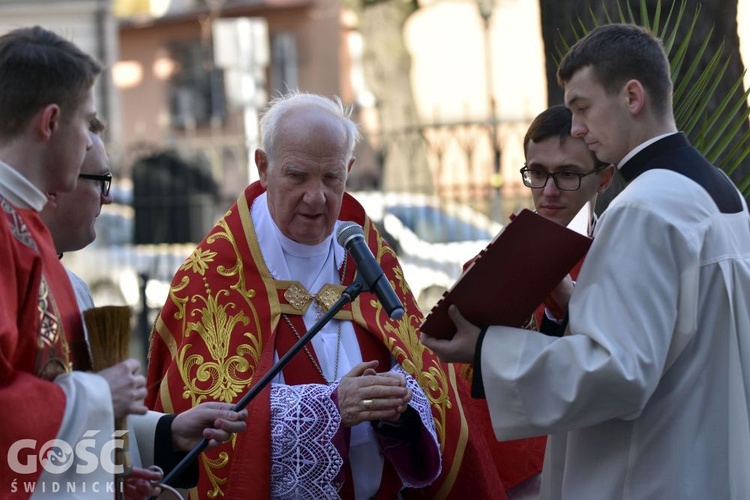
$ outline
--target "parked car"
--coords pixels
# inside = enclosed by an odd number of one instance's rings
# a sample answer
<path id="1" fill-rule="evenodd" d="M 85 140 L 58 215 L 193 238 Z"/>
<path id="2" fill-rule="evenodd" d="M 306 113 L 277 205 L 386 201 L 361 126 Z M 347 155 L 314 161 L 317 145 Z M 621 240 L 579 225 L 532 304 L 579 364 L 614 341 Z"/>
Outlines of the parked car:
<path id="1" fill-rule="evenodd" d="M 402 193 L 356 192 L 352 195 L 361 203 L 380 231 L 396 252 L 404 272 L 404 276 L 423 311 L 427 312 L 453 284 L 461 274 L 464 264 L 478 254 L 502 228 L 501 224 L 467 206 L 422 195 Z"/>

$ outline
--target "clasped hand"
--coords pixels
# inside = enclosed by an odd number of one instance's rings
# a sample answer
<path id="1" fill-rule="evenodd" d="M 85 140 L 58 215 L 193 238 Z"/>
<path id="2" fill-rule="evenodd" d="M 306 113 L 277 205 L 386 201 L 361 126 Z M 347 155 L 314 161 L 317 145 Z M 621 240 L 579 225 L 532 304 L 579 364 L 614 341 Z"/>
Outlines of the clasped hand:
<path id="1" fill-rule="evenodd" d="M 406 382 L 403 376 L 395 373 L 377 373 L 375 369 L 379 361 L 362 362 L 356 366 L 340 380 L 337 390 L 338 405 L 344 427 L 350 427 L 366 421 L 384 420 L 389 421 L 396 421 L 405 410 L 412 396 L 411 389 L 406 387 Z"/>

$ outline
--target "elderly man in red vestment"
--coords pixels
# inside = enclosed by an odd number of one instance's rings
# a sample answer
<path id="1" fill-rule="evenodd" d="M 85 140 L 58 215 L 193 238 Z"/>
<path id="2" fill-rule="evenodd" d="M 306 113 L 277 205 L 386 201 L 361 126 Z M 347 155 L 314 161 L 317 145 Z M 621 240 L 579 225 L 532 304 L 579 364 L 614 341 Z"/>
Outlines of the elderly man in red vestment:
<path id="1" fill-rule="evenodd" d="M 141 400 L 146 394 L 144 377 L 138 374 L 138 361 L 128 360 L 97 374 L 81 371 L 90 368 L 81 319 L 67 274 L 60 264 L 50 234 L 38 214 L 47 201 L 47 193 L 74 190 L 84 156 L 92 144 L 88 128 L 96 112 L 91 88 L 101 66 L 71 43 L 40 27 L 18 29 L 0 37 L 0 207 L 0 260 L 3 264 L 3 279 L 0 288 L 0 405 L 6 412 L 0 432 L 0 498 L 40 498 L 54 493 L 37 485 L 55 483 L 67 493 L 75 492 L 77 498 L 100 498 L 113 479 L 112 471 L 100 466 L 85 476 L 77 473 L 80 462 L 69 462 L 70 455 L 56 454 L 55 443 L 64 442 L 74 449 L 83 437 L 95 446 L 87 451 L 99 457 L 114 429 L 114 417 L 147 411 Z"/>
<path id="2" fill-rule="evenodd" d="M 248 431 L 203 457 L 197 497 L 256 498 L 394 498 L 399 495 L 445 498 L 474 494 L 481 498 L 505 498 L 504 487 L 483 439 L 475 432 L 462 403 L 469 398 L 468 385 L 419 343 L 417 328 L 422 318 L 392 249 L 382 239 L 360 205 L 344 191 L 358 133 L 339 100 L 308 94 L 293 94 L 275 100 L 261 119 L 262 148 L 254 153 L 261 180 L 250 185 L 185 262 L 173 280 L 169 297 L 154 327 L 149 364 L 149 406 L 169 412 L 181 412 L 205 400 L 236 402 L 304 333 L 354 279 L 358 268 L 333 236 L 342 220 L 363 225 L 366 241 L 405 307 L 405 315 L 399 320 L 390 319 L 372 293 L 364 293 L 345 307 L 249 406 Z"/>

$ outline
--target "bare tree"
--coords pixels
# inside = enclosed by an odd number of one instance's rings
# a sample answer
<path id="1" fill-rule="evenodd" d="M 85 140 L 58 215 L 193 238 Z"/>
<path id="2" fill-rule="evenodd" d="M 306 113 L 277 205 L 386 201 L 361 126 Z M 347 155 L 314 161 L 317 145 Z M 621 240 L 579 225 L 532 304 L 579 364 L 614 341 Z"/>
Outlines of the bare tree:
<path id="1" fill-rule="evenodd" d="M 380 120 L 381 134 L 379 147 L 383 161 L 382 186 L 384 190 L 400 190 L 407 189 L 424 192 L 431 192 L 433 188 L 428 167 L 410 80 L 411 58 L 403 40 L 403 29 L 407 18 L 419 8 L 416 0 L 344 0 L 358 14 L 359 30 L 363 37 L 365 78 L 376 99 Z"/>

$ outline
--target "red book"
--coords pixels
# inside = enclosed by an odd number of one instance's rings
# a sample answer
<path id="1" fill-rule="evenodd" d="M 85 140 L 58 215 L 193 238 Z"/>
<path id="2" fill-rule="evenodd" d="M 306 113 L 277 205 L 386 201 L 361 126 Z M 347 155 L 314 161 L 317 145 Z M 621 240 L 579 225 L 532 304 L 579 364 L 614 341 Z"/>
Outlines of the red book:
<path id="1" fill-rule="evenodd" d="M 547 219 L 527 209 L 522 209 L 495 237 L 431 310 L 422 323 L 421 331 L 430 336 L 443 339 L 452 337 L 456 329 L 447 312 L 450 305 L 455 304 L 463 316 L 479 327 L 495 325 L 521 327 L 550 293 L 587 252 L 592 239 Z"/>

